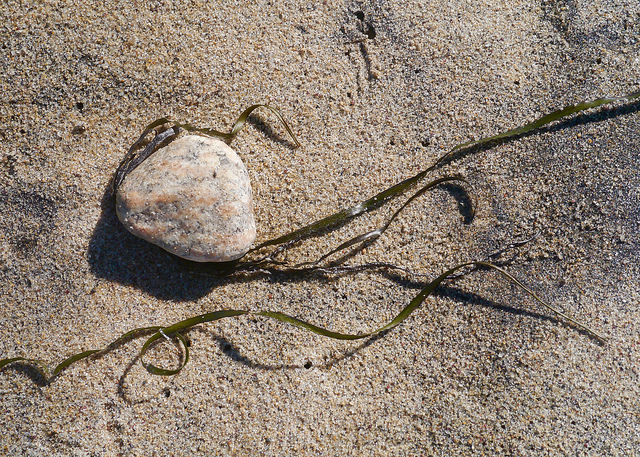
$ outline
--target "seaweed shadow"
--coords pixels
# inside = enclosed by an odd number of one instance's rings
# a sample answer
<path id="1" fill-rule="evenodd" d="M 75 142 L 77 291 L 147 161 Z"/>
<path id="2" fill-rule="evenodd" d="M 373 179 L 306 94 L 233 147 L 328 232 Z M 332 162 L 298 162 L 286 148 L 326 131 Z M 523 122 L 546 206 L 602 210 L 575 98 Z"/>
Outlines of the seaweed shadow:
<path id="1" fill-rule="evenodd" d="M 27 362 L 15 362 L 1 369 L 0 372 L 5 371 L 14 371 L 21 374 L 30 379 L 33 383 L 39 387 L 43 387 L 47 386 L 50 382 L 50 380 L 44 377 L 41 371 L 36 367 L 32 365 Z"/>
<path id="2" fill-rule="evenodd" d="M 454 153 L 444 157 L 444 160 L 437 162 L 438 167 L 444 166 L 470 155 L 488 150 L 499 145 L 509 143 L 520 139 L 539 135 L 545 133 L 553 133 L 565 130 L 581 125 L 585 125 L 603 122 L 607 120 L 635 113 L 640 111 L 640 101 L 628 102 L 620 106 L 614 107 L 601 107 L 591 113 L 587 112 L 579 113 L 565 119 L 559 120 L 553 124 L 542 127 L 510 137 L 486 142 L 479 144 L 462 147 Z"/>
<path id="3" fill-rule="evenodd" d="M 347 344 L 344 348 L 321 363 L 314 366 L 310 361 L 295 364 L 287 363 L 270 363 L 260 360 L 260 356 L 244 354 L 240 348 L 228 339 L 205 327 L 194 327 L 186 333 L 198 332 L 208 336 L 217 344 L 220 352 L 232 362 L 252 370 L 265 371 L 274 371 L 287 370 L 291 371 L 306 370 L 312 367 L 322 370 L 329 369 L 348 360 L 359 352 L 379 342 L 384 343 L 385 336 L 394 330 L 387 330 L 370 336 L 355 345 Z M 572 328 L 582 334 L 589 336 L 587 332 L 576 328 L 554 317 L 538 312 L 500 303 L 472 292 L 466 291 L 452 285 L 442 285 L 435 291 L 434 296 L 447 298 L 462 306 L 478 306 L 492 309 L 516 316 L 521 316 L 536 320 L 558 323 L 568 328 Z M 118 395 L 128 403 L 134 404 L 146 401 L 137 399 L 135 389 L 128 386 L 127 381 L 135 364 L 140 359 L 137 355 L 127 366 L 119 379 L 118 388 Z M 417 290 L 424 287 L 424 282 L 410 280 L 394 274 L 378 271 L 382 275 L 404 287 Z M 314 275 L 308 280 L 322 280 Z M 272 353 L 271 349 L 265 348 L 265 353 Z M 417 321 L 412 325 L 420 325 Z"/>
<path id="4" fill-rule="evenodd" d="M 463 222 L 466 226 L 472 223 L 475 213 L 475 203 L 472 196 L 464 187 L 456 183 L 446 183 L 441 186 L 447 193 L 454 198 L 458 205 L 459 212 L 463 217 Z"/>
<path id="5" fill-rule="evenodd" d="M 293 150 L 296 146 L 287 138 L 276 132 L 270 124 L 260 116 L 255 114 L 251 114 L 247 119 L 247 123 L 250 124 L 257 130 L 266 136 L 271 140 L 277 143 L 287 147 Z"/>

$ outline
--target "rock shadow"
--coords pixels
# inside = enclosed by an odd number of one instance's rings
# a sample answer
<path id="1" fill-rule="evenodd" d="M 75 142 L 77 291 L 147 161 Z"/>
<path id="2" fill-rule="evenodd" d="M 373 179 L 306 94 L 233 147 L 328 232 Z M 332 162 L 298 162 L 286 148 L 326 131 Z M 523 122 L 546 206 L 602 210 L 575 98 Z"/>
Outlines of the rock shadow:
<path id="1" fill-rule="evenodd" d="M 224 265 L 219 267 L 214 264 L 206 264 L 202 266 L 175 256 L 154 245 L 132 235 L 122 226 L 115 212 L 115 200 L 109 185 L 101 200 L 101 215 L 92 234 L 88 250 L 88 259 L 91 272 L 97 277 L 135 287 L 161 299 L 176 301 L 189 301 L 197 299 L 209 293 L 212 289 L 226 281 L 222 278 L 194 275 L 193 270 L 206 270 L 211 273 L 220 272 Z"/>

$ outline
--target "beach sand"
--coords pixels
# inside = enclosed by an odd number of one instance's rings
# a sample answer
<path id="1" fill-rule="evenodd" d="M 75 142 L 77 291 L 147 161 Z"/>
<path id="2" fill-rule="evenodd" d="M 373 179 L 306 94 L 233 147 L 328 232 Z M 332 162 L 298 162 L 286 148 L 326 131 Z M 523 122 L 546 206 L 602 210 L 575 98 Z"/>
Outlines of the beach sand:
<path id="1" fill-rule="evenodd" d="M 267 318 L 239 317 L 197 327 L 189 333 L 191 360 L 176 377 L 149 375 L 135 358 L 144 340 L 131 341 L 99 358 L 78 362 L 46 386 L 25 366 L 9 366 L 0 373 L 0 455 L 18 456 L 160 456 L 261 455 L 270 456 L 639 455 L 640 445 L 640 120 L 638 103 L 592 111 L 535 134 L 460 156 L 431 176 L 462 175 L 471 183 L 479 205 L 473 222 L 460 209 L 459 191 L 440 187 L 415 200 L 377 242 L 347 263 L 390 262 L 427 276 L 394 275 L 379 271 L 302 277 L 257 275 L 220 279 L 193 273 L 187 264 L 128 233 L 117 221 L 108 184 L 119 162 L 147 124 L 163 115 L 224 130 L 252 103 L 268 103 L 280 109 L 304 147 L 295 150 L 282 125 L 267 111 L 261 110 L 231 144 L 244 160 L 252 180 L 259 242 L 285 233 L 370 196 L 426 168 L 455 144 L 499 133 L 567 105 L 605 95 L 622 95 L 637 90 L 640 79 L 640 4 L 635 0 L 398 1 L 246 2 L 144 2 L 7 2 L 0 16 L 0 357 L 29 356 L 54 364 L 77 351 L 102 347 L 133 327 L 167 325 L 190 316 L 225 308 L 281 311 L 337 331 L 364 332 L 384 324 L 415 296 L 426 281 L 459 262 L 483 258 L 513 242 L 540 234 L 528 244 L 506 254 L 515 257 L 507 269 L 552 304 L 610 338 L 603 344 L 564 322 L 494 272 L 478 271 L 445 285 L 400 326 L 380 338 L 358 342 L 337 342 Z M 313 259 L 352 236 L 379 226 L 403 200 L 398 200 L 325 237 L 308 240 L 286 255 L 292 263 Z M 176 364 L 167 344 L 157 360 Z"/>

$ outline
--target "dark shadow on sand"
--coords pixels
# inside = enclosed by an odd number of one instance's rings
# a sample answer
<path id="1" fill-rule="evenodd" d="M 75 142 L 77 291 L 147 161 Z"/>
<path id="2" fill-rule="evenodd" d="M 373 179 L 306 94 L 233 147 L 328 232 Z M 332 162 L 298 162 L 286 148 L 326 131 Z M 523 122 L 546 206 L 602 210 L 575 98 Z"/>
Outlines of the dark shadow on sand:
<path id="1" fill-rule="evenodd" d="M 101 207 L 102 212 L 89 243 L 88 256 L 91 272 L 98 277 L 135 287 L 161 299 L 176 301 L 195 300 L 207 294 L 225 279 L 200 276 L 190 273 L 189 262 L 179 258 L 150 243 L 136 237 L 129 233 L 118 220 L 115 210 L 115 202 L 109 185 L 103 196 Z"/>
<path id="2" fill-rule="evenodd" d="M 598 123 L 614 118 L 635 113 L 640 111 L 640 101 L 631 102 L 615 107 L 601 107 L 592 113 L 584 112 L 540 128 L 509 138 L 492 141 L 484 144 L 463 148 L 456 152 L 439 164 L 440 167 L 446 165 L 469 155 L 488 150 L 499 145 L 512 142 L 520 139 L 545 133 L 559 132 L 577 126 Z"/>

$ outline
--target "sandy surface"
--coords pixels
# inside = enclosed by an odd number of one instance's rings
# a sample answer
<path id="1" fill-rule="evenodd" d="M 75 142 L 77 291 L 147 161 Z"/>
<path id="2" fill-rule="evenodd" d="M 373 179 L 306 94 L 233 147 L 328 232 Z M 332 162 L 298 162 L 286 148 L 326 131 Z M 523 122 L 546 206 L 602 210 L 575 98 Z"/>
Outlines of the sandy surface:
<path id="1" fill-rule="evenodd" d="M 119 160 L 149 121 L 166 114 L 204 126 L 227 128 L 245 106 L 265 101 L 280 108 L 305 146 L 295 151 L 273 116 L 262 111 L 233 143 L 252 175 L 259 241 L 286 232 L 372 194 L 423 169 L 455 143 L 500 132 L 575 101 L 636 91 L 640 80 L 640 4 L 635 0 L 548 0 L 316 2 L 192 2 L 8 2 L 0 10 L 0 352 L 1 356 L 30 355 L 55 363 L 73 352 L 104 345 L 131 328 L 172 322 L 199 313 L 229 307 L 278 310 L 342 331 L 365 331 L 385 322 L 417 293 L 423 277 L 399 279 L 372 272 L 337 277 L 213 279 L 196 275 L 163 251 L 131 236 L 118 224 L 107 188 Z M 605 346 L 562 322 L 494 274 L 480 271 L 448 285 L 398 328 L 379 339 L 362 343 L 335 342 L 276 322 L 242 317 L 190 331 L 192 360 L 177 377 L 152 377 L 134 360 L 142 341 L 134 341 L 100 358 L 72 366 L 50 386 L 39 385 L 19 366 L 0 372 L 0 454 L 37 456 L 372 455 L 389 456 L 448 455 L 639 455 L 640 443 L 640 234 L 640 121 L 638 104 L 611 111 L 599 111 L 543 132 L 461 157 L 433 175 L 462 174 L 472 182 L 480 203 L 475 221 L 467 225 L 452 193 L 439 188 L 414 203 L 379 241 L 349 262 L 387 261 L 433 276 L 460 261 L 482 258 L 512 241 L 540 232 L 538 239 L 518 251 L 510 270 L 548 300 L 611 338 Z M 291 261 L 314 258 L 348 237 L 378 225 L 396 203 L 322 239 L 311 240 L 289 254 Z"/>

